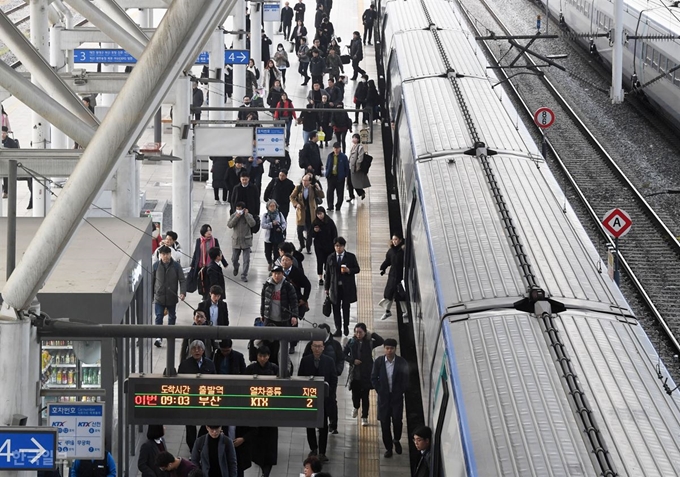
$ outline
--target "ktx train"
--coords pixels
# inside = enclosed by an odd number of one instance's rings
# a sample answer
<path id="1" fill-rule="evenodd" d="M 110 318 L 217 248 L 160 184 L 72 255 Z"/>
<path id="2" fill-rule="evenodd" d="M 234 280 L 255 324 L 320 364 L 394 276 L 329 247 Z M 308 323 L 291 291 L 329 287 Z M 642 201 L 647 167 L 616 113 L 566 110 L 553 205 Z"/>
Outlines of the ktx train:
<path id="1" fill-rule="evenodd" d="M 624 85 L 630 90 L 643 92 L 650 101 L 667 115 L 680 128 L 680 9 L 676 3 L 659 0 L 624 0 L 623 23 L 624 35 L 647 37 L 647 39 L 630 39 L 626 41 L 623 53 L 623 71 Z M 559 19 L 575 33 L 593 35 L 582 40 L 595 53 L 599 54 L 604 62 L 611 67 L 613 48 L 608 37 L 594 36 L 598 34 L 613 32 L 614 26 L 614 2 L 610 0 L 560 0 L 556 1 L 540 0 L 544 5 L 547 3 L 552 16 Z M 648 37 L 667 38 L 655 40 Z M 667 39 L 674 36 L 674 40 Z"/>
<path id="2" fill-rule="evenodd" d="M 680 392 L 666 393 L 659 377 L 668 373 L 621 293 L 607 275 L 600 258 L 504 92 L 491 86 L 498 81 L 488 70 L 484 55 L 455 3 L 442 0 L 382 1 L 380 26 L 389 120 L 393 123 L 392 173 L 398 187 L 401 220 L 407 244 L 405 275 L 408 312 L 414 327 L 425 418 L 434 431 L 433 476 L 680 476 Z"/>

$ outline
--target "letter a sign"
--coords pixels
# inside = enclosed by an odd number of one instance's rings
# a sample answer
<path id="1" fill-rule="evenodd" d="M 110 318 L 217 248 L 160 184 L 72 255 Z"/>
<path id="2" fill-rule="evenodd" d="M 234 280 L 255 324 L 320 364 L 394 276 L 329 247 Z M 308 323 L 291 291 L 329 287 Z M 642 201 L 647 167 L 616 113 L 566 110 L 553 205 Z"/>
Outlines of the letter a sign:
<path id="1" fill-rule="evenodd" d="M 616 208 L 607 211 L 602 220 L 602 224 L 609 235 L 615 238 L 620 238 L 629 232 L 632 225 L 632 221 L 628 213 L 621 209 Z"/>

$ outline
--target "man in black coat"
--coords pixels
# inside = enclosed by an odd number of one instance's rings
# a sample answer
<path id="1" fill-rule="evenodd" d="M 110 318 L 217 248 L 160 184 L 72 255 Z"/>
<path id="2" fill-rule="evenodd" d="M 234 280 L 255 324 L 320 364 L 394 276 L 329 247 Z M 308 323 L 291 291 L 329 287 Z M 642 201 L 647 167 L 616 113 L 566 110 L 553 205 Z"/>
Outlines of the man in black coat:
<path id="1" fill-rule="evenodd" d="M 197 308 L 198 311 L 202 311 L 212 326 L 229 326 L 229 314 L 227 305 L 224 299 L 224 289 L 217 285 L 213 285 L 210 289 L 210 294 L 208 299 L 201 301 Z"/>
<path id="2" fill-rule="evenodd" d="M 288 170 L 281 169 L 278 174 L 278 177 L 272 179 L 265 190 L 264 195 L 264 201 L 266 202 L 272 199 L 277 202 L 280 213 L 288 220 L 288 216 L 290 208 L 290 196 L 295 188 L 295 184 L 291 180 L 287 178 Z"/>
<path id="3" fill-rule="evenodd" d="M 329 357 L 335 361 L 337 377 L 341 376 L 344 370 L 345 361 L 342 346 L 338 341 L 333 338 L 330 326 L 325 323 L 319 324 L 319 329 L 325 330 L 327 334 L 326 338 L 324 341 L 324 355 Z M 332 434 L 337 434 L 338 414 L 337 401 L 334 401 L 330 409 L 328 409 L 329 425 L 329 432 Z M 303 357 L 310 355 L 312 352 L 311 346 L 312 342 L 309 342 L 306 346 L 303 352 Z"/>
<path id="4" fill-rule="evenodd" d="M 368 45 L 371 45 L 372 34 L 374 25 L 374 22 L 377 17 L 377 13 L 375 9 L 375 4 L 371 4 L 369 8 L 365 10 L 362 16 L 362 20 L 364 27 L 364 35 L 363 44 L 366 45 L 366 40 L 368 43 Z"/>
<path id="5" fill-rule="evenodd" d="M 306 173 L 311 173 L 319 177 L 322 173 L 322 164 L 318 142 L 317 131 L 312 131 L 309 135 L 309 139 L 302 148 L 299 158 L 299 167 Z"/>
<path id="6" fill-rule="evenodd" d="M 420 456 L 413 473 L 413 477 L 430 477 L 431 451 L 431 445 L 432 431 L 430 427 L 426 426 L 421 426 L 414 431 L 413 438 L 414 444 L 420 455 Z"/>
<path id="7" fill-rule="evenodd" d="M 284 270 L 284 275 L 286 279 L 295 289 L 298 302 L 298 317 L 302 319 L 309 309 L 308 301 L 311 291 L 311 284 L 303 271 L 293 265 L 293 257 L 289 254 L 284 254 L 280 259 L 281 266 Z M 291 341 L 289 347 L 289 353 L 294 354 L 297 341 Z"/>
<path id="8" fill-rule="evenodd" d="M 197 121 L 201 119 L 201 111 L 193 108 L 199 108 L 203 106 L 204 100 L 204 95 L 202 90 L 198 86 L 198 80 L 194 79 L 192 81 L 192 106 L 194 117 Z"/>
<path id="9" fill-rule="evenodd" d="M 323 341 L 313 341 L 311 344 L 312 354 L 303 357 L 300 363 L 298 376 L 323 376 L 325 381 L 329 386 L 329 395 L 324 398 L 324 414 L 323 427 L 319 429 L 319 438 L 317 444 L 316 428 L 307 428 L 307 438 L 310 449 L 310 455 L 318 455 L 319 459 L 323 463 L 328 461 L 326 455 L 326 449 L 328 437 L 328 424 L 329 410 L 333 408 L 333 404 L 336 400 L 336 395 L 338 379 L 336 371 L 335 362 L 329 357 L 324 354 L 324 345 Z"/>
<path id="10" fill-rule="evenodd" d="M 205 344 L 199 340 L 193 340 L 189 347 L 191 356 L 181 362 L 178 368 L 178 374 L 189 374 L 193 375 L 200 374 L 216 374 L 216 370 L 212 360 L 204 356 L 205 352 Z M 186 425 L 186 443 L 191 450 L 197 438 L 197 430 L 195 426 Z M 201 435 L 207 433 L 205 426 L 201 426 Z"/>
<path id="11" fill-rule="evenodd" d="M 305 14 L 306 6 L 303 2 L 303 0 L 298 0 L 298 3 L 293 7 L 295 12 L 295 20 L 296 22 L 300 21 L 304 22 L 304 18 Z"/>
<path id="12" fill-rule="evenodd" d="M 219 347 L 215 352 L 213 356 L 213 360 L 217 373 L 217 374 L 230 375 L 240 375 L 245 374 L 246 368 L 244 356 L 243 354 L 233 349 L 233 341 L 229 338 L 225 338 L 220 342 Z"/>
<path id="13" fill-rule="evenodd" d="M 223 291 L 225 288 L 225 281 L 223 271 L 220 263 L 223 259 L 221 248 L 213 247 L 209 249 L 208 253 L 211 260 L 207 267 L 208 293 L 203 296 L 204 301 L 210 299 L 210 289 L 214 286 L 219 286 Z"/>
<path id="14" fill-rule="evenodd" d="M 289 39 L 290 37 L 293 17 L 294 13 L 293 9 L 289 6 L 289 2 L 285 2 L 284 6 L 281 10 L 281 14 L 280 19 L 282 23 L 283 31 L 283 35 L 284 39 Z"/>
<path id="15" fill-rule="evenodd" d="M 324 288 L 333 305 L 333 312 L 336 330 L 334 336 L 338 337 L 341 336 L 340 327 L 342 323 L 344 335 L 348 337 L 349 331 L 349 323 L 350 305 L 357 301 L 357 290 L 355 276 L 360 272 L 360 268 L 357 259 L 355 255 L 345 250 L 346 240 L 342 237 L 337 237 L 334 241 L 334 246 L 335 252 L 327 258 L 325 270 Z M 342 322 L 341 320 L 341 309 L 342 311 Z"/>
<path id="16" fill-rule="evenodd" d="M 256 186 L 250 183 L 250 177 L 247 171 L 242 170 L 240 174 L 240 184 L 235 186 L 232 191 L 230 197 L 230 201 L 231 207 L 230 214 L 234 213 L 236 209 L 236 203 L 240 202 L 244 202 L 246 206 L 245 208 L 255 217 L 259 219 L 260 213 L 260 207 L 259 192 Z"/>
<path id="17" fill-rule="evenodd" d="M 396 355 L 397 340 L 389 338 L 384 341 L 385 354 L 374 361 L 371 377 L 371 383 L 378 396 L 378 419 L 381 423 L 383 443 L 386 449 L 384 455 L 387 459 L 392 456 L 392 448 L 398 454 L 402 454 L 402 447 L 400 441 L 403 425 L 402 421 L 403 411 L 404 394 L 408 386 L 408 362 L 403 358 Z M 395 435 L 392 435 L 392 427 Z"/>
<path id="18" fill-rule="evenodd" d="M 353 32 L 353 37 L 350 43 L 350 54 L 352 67 L 354 72 L 351 80 L 356 80 L 359 74 L 363 75 L 367 73 L 358 65 L 363 59 L 363 50 L 361 37 L 359 31 Z"/>

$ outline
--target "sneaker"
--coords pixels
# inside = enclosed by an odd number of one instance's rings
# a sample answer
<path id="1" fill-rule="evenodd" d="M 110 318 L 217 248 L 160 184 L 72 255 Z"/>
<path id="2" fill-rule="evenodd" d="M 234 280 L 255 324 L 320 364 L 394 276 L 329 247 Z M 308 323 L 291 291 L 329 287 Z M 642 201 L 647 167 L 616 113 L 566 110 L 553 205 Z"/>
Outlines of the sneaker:
<path id="1" fill-rule="evenodd" d="M 361 424 L 364 428 L 365 427 L 369 425 L 368 420 L 368 418 L 361 418 Z"/>
<path id="2" fill-rule="evenodd" d="M 392 316 L 391 311 L 387 310 L 389 311 L 385 311 L 385 313 L 381 316 L 380 321 L 385 320 Z"/>
<path id="3" fill-rule="evenodd" d="M 352 418 L 356 418 L 358 415 L 359 408 L 358 410 L 358 408 L 354 408 L 352 412 Z"/>
<path id="4" fill-rule="evenodd" d="M 329 433 L 333 435 L 337 435 L 338 433 L 337 429 L 333 428 L 329 428 Z"/>
<path id="5" fill-rule="evenodd" d="M 239 268 L 239 264 L 234 264 L 233 275 L 233 276 L 237 276 L 238 274 Z"/>
<path id="6" fill-rule="evenodd" d="M 319 279 L 318 284 L 320 285 L 318 286 L 323 286 L 324 282 L 324 280 L 323 279 Z"/>
<path id="7" fill-rule="evenodd" d="M 247 275 L 246 277 L 245 275 L 241 277 L 241 281 L 246 282 L 248 282 Z"/>
<path id="8" fill-rule="evenodd" d="M 329 458 L 324 454 L 319 454 L 318 457 L 319 461 L 323 464 L 329 462 Z"/>
<path id="9" fill-rule="evenodd" d="M 160 348 L 162 344 L 162 340 L 161 338 L 157 338 L 154 343 L 154 346 L 158 348 Z"/>
<path id="10" fill-rule="evenodd" d="M 215 203 L 215 205 L 221 205 L 221 202 L 218 200 L 216 200 Z"/>

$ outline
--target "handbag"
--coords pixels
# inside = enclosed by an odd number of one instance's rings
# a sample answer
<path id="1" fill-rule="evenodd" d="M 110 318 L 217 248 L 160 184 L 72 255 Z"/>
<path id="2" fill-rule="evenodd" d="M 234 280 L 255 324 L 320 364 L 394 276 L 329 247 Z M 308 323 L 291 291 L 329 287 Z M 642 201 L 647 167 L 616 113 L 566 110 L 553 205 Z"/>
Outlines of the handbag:
<path id="1" fill-rule="evenodd" d="M 322 311 L 324 316 L 328 317 L 331 315 L 332 309 L 332 304 L 329 296 L 326 296 L 325 300 L 322 307 Z"/>
<path id="2" fill-rule="evenodd" d="M 193 266 L 189 271 L 186 278 L 186 288 L 188 293 L 192 293 L 196 291 L 198 287 L 197 273 Z"/>
<path id="3" fill-rule="evenodd" d="M 285 60 L 285 64 L 286 68 L 290 68 L 290 62 L 287 60 Z"/>
<path id="4" fill-rule="evenodd" d="M 370 154 L 364 153 L 363 159 L 361 163 L 360 164 L 360 171 L 363 172 L 367 174 L 368 173 L 372 163 L 373 158 Z"/>

